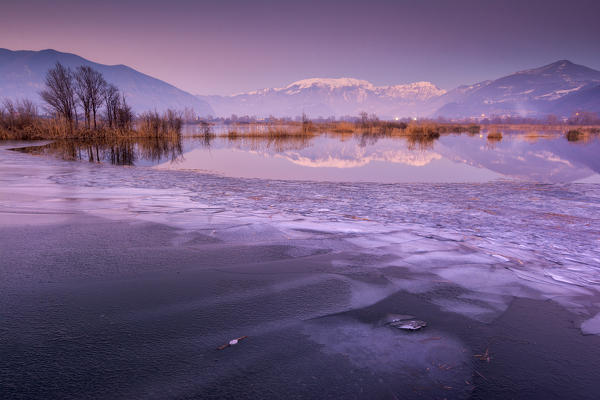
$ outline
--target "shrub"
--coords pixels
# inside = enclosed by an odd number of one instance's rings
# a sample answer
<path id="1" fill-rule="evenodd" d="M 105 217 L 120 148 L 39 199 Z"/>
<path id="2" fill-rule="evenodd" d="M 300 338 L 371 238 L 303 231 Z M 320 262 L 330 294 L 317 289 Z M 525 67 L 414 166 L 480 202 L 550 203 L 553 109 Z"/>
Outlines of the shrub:
<path id="1" fill-rule="evenodd" d="M 584 134 L 578 130 L 569 130 L 566 134 L 566 139 L 569 141 L 578 141 L 583 138 Z"/>
<path id="2" fill-rule="evenodd" d="M 487 138 L 487 140 L 494 141 L 501 141 L 503 137 L 502 133 L 500 132 L 494 131 L 496 132 L 492 132 L 488 133 Z"/>
<path id="3" fill-rule="evenodd" d="M 145 136 L 156 137 L 180 136 L 183 122 L 181 114 L 173 110 L 169 109 L 161 115 L 156 111 L 143 113 L 138 117 L 137 126 L 138 131 Z"/>

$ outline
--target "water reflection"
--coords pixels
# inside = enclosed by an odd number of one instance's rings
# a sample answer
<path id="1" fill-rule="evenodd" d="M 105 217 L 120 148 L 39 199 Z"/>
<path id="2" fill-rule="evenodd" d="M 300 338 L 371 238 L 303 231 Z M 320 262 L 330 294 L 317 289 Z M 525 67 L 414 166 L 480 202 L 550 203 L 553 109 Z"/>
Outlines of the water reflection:
<path id="1" fill-rule="evenodd" d="M 365 147 L 375 145 L 379 140 L 392 138 L 396 140 L 405 141 L 406 148 L 411 151 L 421 151 L 433 149 L 435 141 L 439 139 L 439 134 L 431 135 L 423 135 L 419 134 L 398 136 L 391 136 L 385 131 L 376 132 L 366 131 L 360 134 L 359 147 Z"/>
<path id="2" fill-rule="evenodd" d="M 174 162 L 182 160 L 183 148 L 181 138 L 118 138 L 107 140 L 58 140 L 44 145 L 19 148 L 16 151 L 39 155 L 53 155 L 69 161 L 107 162 L 116 165 L 157 164 L 164 162 Z"/>
<path id="3" fill-rule="evenodd" d="M 585 142 L 570 143 L 563 135 L 541 135 L 537 136 L 529 135 L 504 135 L 501 140 L 490 141 L 486 138 L 486 145 L 482 147 L 481 140 L 465 140 L 461 137 L 448 136 L 442 139 L 436 149 L 442 155 L 457 162 L 468 164 L 481 169 L 485 169 L 499 173 L 504 177 L 529 181 L 553 183 L 570 182 L 592 177 L 599 182 L 600 166 L 600 140 L 595 138 Z"/>
<path id="4" fill-rule="evenodd" d="M 248 137 L 242 136 L 228 136 L 227 138 L 228 144 L 232 147 L 240 150 L 259 151 L 281 153 L 288 151 L 301 150 L 310 146 L 314 137 L 302 136 L 276 137 L 267 137 L 265 138 L 257 136 Z"/>
<path id="5" fill-rule="evenodd" d="M 180 169 L 214 173 L 235 177 L 296 180 L 352 182 L 367 181 L 385 183 L 414 182 L 485 182 L 497 179 L 514 179 L 538 182 L 600 182 L 600 141 L 597 136 L 588 136 L 575 142 L 567 140 L 564 135 L 548 132 L 531 132 L 518 134 L 513 132 L 483 132 L 479 134 L 452 134 L 435 137 L 410 136 L 394 137 L 385 134 L 363 133 L 354 134 L 266 135 L 248 131 L 230 131 L 201 127 L 189 136 L 175 140 L 144 139 L 107 142 L 58 141 L 46 145 L 19 149 L 25 152 L 37 154 L 54 154 L 68 160 L 84 160 L 92 162 L 108 162 L 118 165 L 143 165 L 166 169 Z"/>
<path id="6" fill-rule="evenodd" d="M 439 138 L 405 137 L 391 137 L 384 134 L 325 134 L 312 137 L 266 138 L 237 136 L 214 138 L 210 153 L 201 148 L 195 148 L 185 153 L 185 160 L 178 166 L 163 164 L 160 168 L 189 169 L 214 172 L 230 176 L 260 178 L 340 181 L 370 181 L 386 183 L 405 182 L 482 182 L 498 179 L 514 179 L 539 182 L 571 182 L 585 179 L 600 182 L 600 158 L 596 157 L 600 150 L 600 142 L 597 137 L 588 137 L 585 141 L 569 142 L 565 136 L 557 133 L 543 133 L 485 132 L 481 134 L 460 134 L 443 135 Z"/>

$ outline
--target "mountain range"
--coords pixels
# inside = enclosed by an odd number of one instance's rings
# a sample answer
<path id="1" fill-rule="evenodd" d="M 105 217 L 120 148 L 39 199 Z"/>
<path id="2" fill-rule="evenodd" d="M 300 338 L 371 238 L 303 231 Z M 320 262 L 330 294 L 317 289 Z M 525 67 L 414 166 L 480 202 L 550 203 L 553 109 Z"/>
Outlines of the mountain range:
<path id="1" fill-rule="evenodd" d="M 4 98 L 21 99 L 27 98 L 38 104 L 42 103 L 38 92 L 43 89 L 46 72 L 58 62 L 72 68 L 82 65 L 90 66 L 102 73 L 107 82 L 114 84 L 124 93 L 128 102 L 136 113 L 150 110 L 162 111 L 168 108 L 181 109 L 188 107 L 192 108 L 200 115 L 215 114 L 209 104 L 195 96 L 165 82 L 142 73 L 124 65 L 105 65 L 93 62 L 74 54 L 59 52 L 54 50 L 30 51 L 14 51 L 0 48 L 0 99 Z"/>
<path id="2" fill-rule="evenodd" d="M 434 114 L 440 116 L 465 117 L 481 115 L 506 115 L 539 116 L 554 114 L 561 116 L 567 116 L 577 110 L 600 112 L 600 72 L 587 67 L 575 64 L 567 60 L 561 60 L 554 63 L 538 68 L 518 72 L 495 80 L 482 82 L 469 86 L 462 86 L 441 96 L 439 100 L 443 105 Z"/>
<path id="3" fill-rule="evenodd" d="M 231 114 L 265 116 L 296 116 L 305 113 L 310 116 L 323 116 L 321 117 L 351 115 L 355 116 L 362 111 L 388 117 L 392 116 L 430 113 L 434 111 L 431 100 L 442 96 L 446 92 L 429 82 L 417 82 L 409 84 L 390 86 L 375 86 L 368 81 L 349 78 L 328 79 L 314 78 L 294 82 L 282 88 L 271 88 L 229 96 L 199 96 L 210 103 L 218 116 L 227 116 Z"/>
<path id="4" fill-rule="evenodd" d="M 537 68 L 517 72 L 500 78 L 457 87 L 448 91 L 439 88 L 429 81 L 386 86 L 376 86 L 365 80 L 350 78 L 314 78 L 301 80 L 279 88 L 269 88 L 227 96 L 212 95 L 193 95 L 162 81 L 123 65 L 105 65 L 92 62 L 76 55 L 53 50 L 31 51 L 13 51 L 0 48 L 0 98 L 28 98 L 40 103 L 39 92 L 42 88 L 46 71 L 58 61 L 72 68 L 82 65 L 89 65 L 103 73 L 106 79 L 120 88 L 135 111 L 193 108 L 197 115 L 229 116 L 233 114 L 266 117 L 272 115 L 293 117 L 305 113 L 311 117 L 354 116 L 363 111 L 376 114 L 385 119 L 412 117 L 440 117 L 457 118 L 499 116 L 516 116 L 541 117 L 551 114 L 564 118 L 579 110 L 600 113 L 600 71 L 562 60 Z"/>
<path id="5" fill-rule="evenodd" d="M 463 86 L 448 91 L 438 88 L 431 81 L 391 86 L 375 86 L 367 81 L 349 78 L 327 79 L 314 78 L 298 81 L 282 88 L 266 89 L 229 96 L 198 96 L 211 104 L 217 115 L 224 116 L 235 114 L 263 116 L 295 116 L 303 112 L 310 116 L 331 116 L 356 115 L 363 110 L 387 119 L 398 117 L 442 117 L 457 118 L 494 116 L 515 116 L 542 117 L 550 114 L 565 117 L 578 110 L 600 112 L 600 72 L 565 60 L 561 60 L 539 68 L 522 71 L 496 79 Z"/>

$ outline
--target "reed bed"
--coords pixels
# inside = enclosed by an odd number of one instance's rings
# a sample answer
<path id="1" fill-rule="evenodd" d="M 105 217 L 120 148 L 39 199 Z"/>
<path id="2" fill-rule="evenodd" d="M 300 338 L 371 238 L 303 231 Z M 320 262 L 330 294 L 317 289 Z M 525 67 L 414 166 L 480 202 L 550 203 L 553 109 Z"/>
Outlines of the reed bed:
<path id="1" fill-rule="evenodd" d="M 162 115 L 155 111 L 153 112 L 145 112 L 139 116 L 136 125 L 136 130 L 144 136 L 149 137 L 167 137 L 180 136 L 183 124 L 183 122 L 181 114 L 173 110 L 168 109 Z"/>
<path id="2" fill-rule="evenodd" d="M 57 140 L 61 139 L 86 140 L 120 139 L 129 138 L 166 138 L 180 136 L 183 124 L 180 114 L 172 110 L 168 110 L 164 113 L 150 112 L 141 114 L 133 124 L 129 123 L 119 127 L 110 127 L 106 124 L 100 123 L 96 129 L 87 128 L 80 124 L 70 124 L 58 118 L 51 118 L 43 117 L 33 113 L 14 112 L 10 113 L 3 110 L 0 114 L 0 140 Z"/>
<path id="3" fill-rule="evenodd" d="M 541 136 L 546 136 L 550 133 L 554 133 L 558 135 L 566 134 L 569 131 L 574 130 L 585 133 L 594 134 L 600 134 L 600 126 L 596 125 L 582 125 L 560 124 L 541 124 L 497 124 L 483 125 L 490 131 L 505 131 L 530 132 L 544 132 Z"/>
<path id="4" fill-rule="evenodd" d="M 279 152 L 289 150 L 298 150 L 306 147 L 318 134 L 314 129 L 307 129 L 306 124 L 296 124 L 276 125 L 272 124 L 262 125 L 255 125 L 251 125 L 237 126 L 229 128 L 226 133 L 219 135 L 226 138 L 231 142 L 247 148 L 258 150 L 268 148 L 274 149 Z"/>
<path id="5" fill-rule="evenodd" d="M 376 120 L 352 122 L 347 121 L 325 122 L 310 122 L 305 120 L 301 122 L 293 122 L 262 124 L 243 124 L 231 126 L 224 132 L 217 135 L 250 148 L 273 148 L 279 151 L 298 149 L 306 147 L 312 139 L 322 134 L 333 135 L 338 135 L 342 138 L 348 136 L 359 136 L 361 141 L 377 140 L 384 137 L 395 137 L 407 139 L 409 148 L 420 149 L 430 149 L 441 134 L 460 133 L 464 132 L 477 133 L 481 130 L 478 125 L 464 124 L 409 123 L 394 121 L 382 121 Z"/>
<path id="6" fill-rule="evenodd" d="M 502 140 L 503 136 L 502 132 L 497 131 L 493 131 L 487 134 L 487 140 L 490 141 L 496 141 L 498 142 Z"/>
<path id="7" fill-rule="evenodd" d="M 571 129 L 565 133 L 565 138 L 570 142 L 577 142 L 581 141 L 586 142 L 592 140 L 592 138 L 598 135 L 598 131 L 590 130 L 575 129 Z"/>
<path id="8" fill-rule="evenodd" d="M 248 137 L 252 136 L 269 137 L 312 136 L 323 133 L 334 134 L 355 134 L 379 136 L 414 136 L 435 137 L 447 133 L 480 133 L 480 125 L 463 124 L 409 123 L 390 121 L 371 121 L 367 123 L 343 121 L 338 122 L 287 122 L 283 124 L 247 124 L 230 127 L 227 132 L 221 135 L 232 139 L 243 136 Z"/>
<path id="9" fill-rule="evenodd" d="M 256 137 L 265 138 L 283 138 L 306 137 L 315 137 L 318 133 L 314 126 L 309 126 L 298 124 L 275 125 L 271 124 L 262 125 L 258 124 L 252 124 L 248 125 L 230 127 L 227 132 L 221 135 L 230 139 Z"/>

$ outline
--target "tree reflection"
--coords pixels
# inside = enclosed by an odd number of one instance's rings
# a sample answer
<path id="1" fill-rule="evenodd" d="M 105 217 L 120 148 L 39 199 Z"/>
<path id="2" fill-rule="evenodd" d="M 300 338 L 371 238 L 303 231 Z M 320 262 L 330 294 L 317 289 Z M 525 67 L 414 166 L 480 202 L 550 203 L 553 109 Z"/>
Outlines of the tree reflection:
<path id="1" fill-rule="evenodd" d="M 149 161 L 156 163 L 163 161 L 176 161 L 182 158 L 183 149 L 180 137 L 170 137 L 164 138 L 152 137 L 150 138 L 122 138 L 106 140 L 57 140 L 45 145 L 20 148 L 15 150 L 31 154 L 44 154 L 57 156 L 65 160 L 75 160 L 99 163 L 106 162 L 115 165 L 125 165 L 132 166 L 142 160 Z"/>

